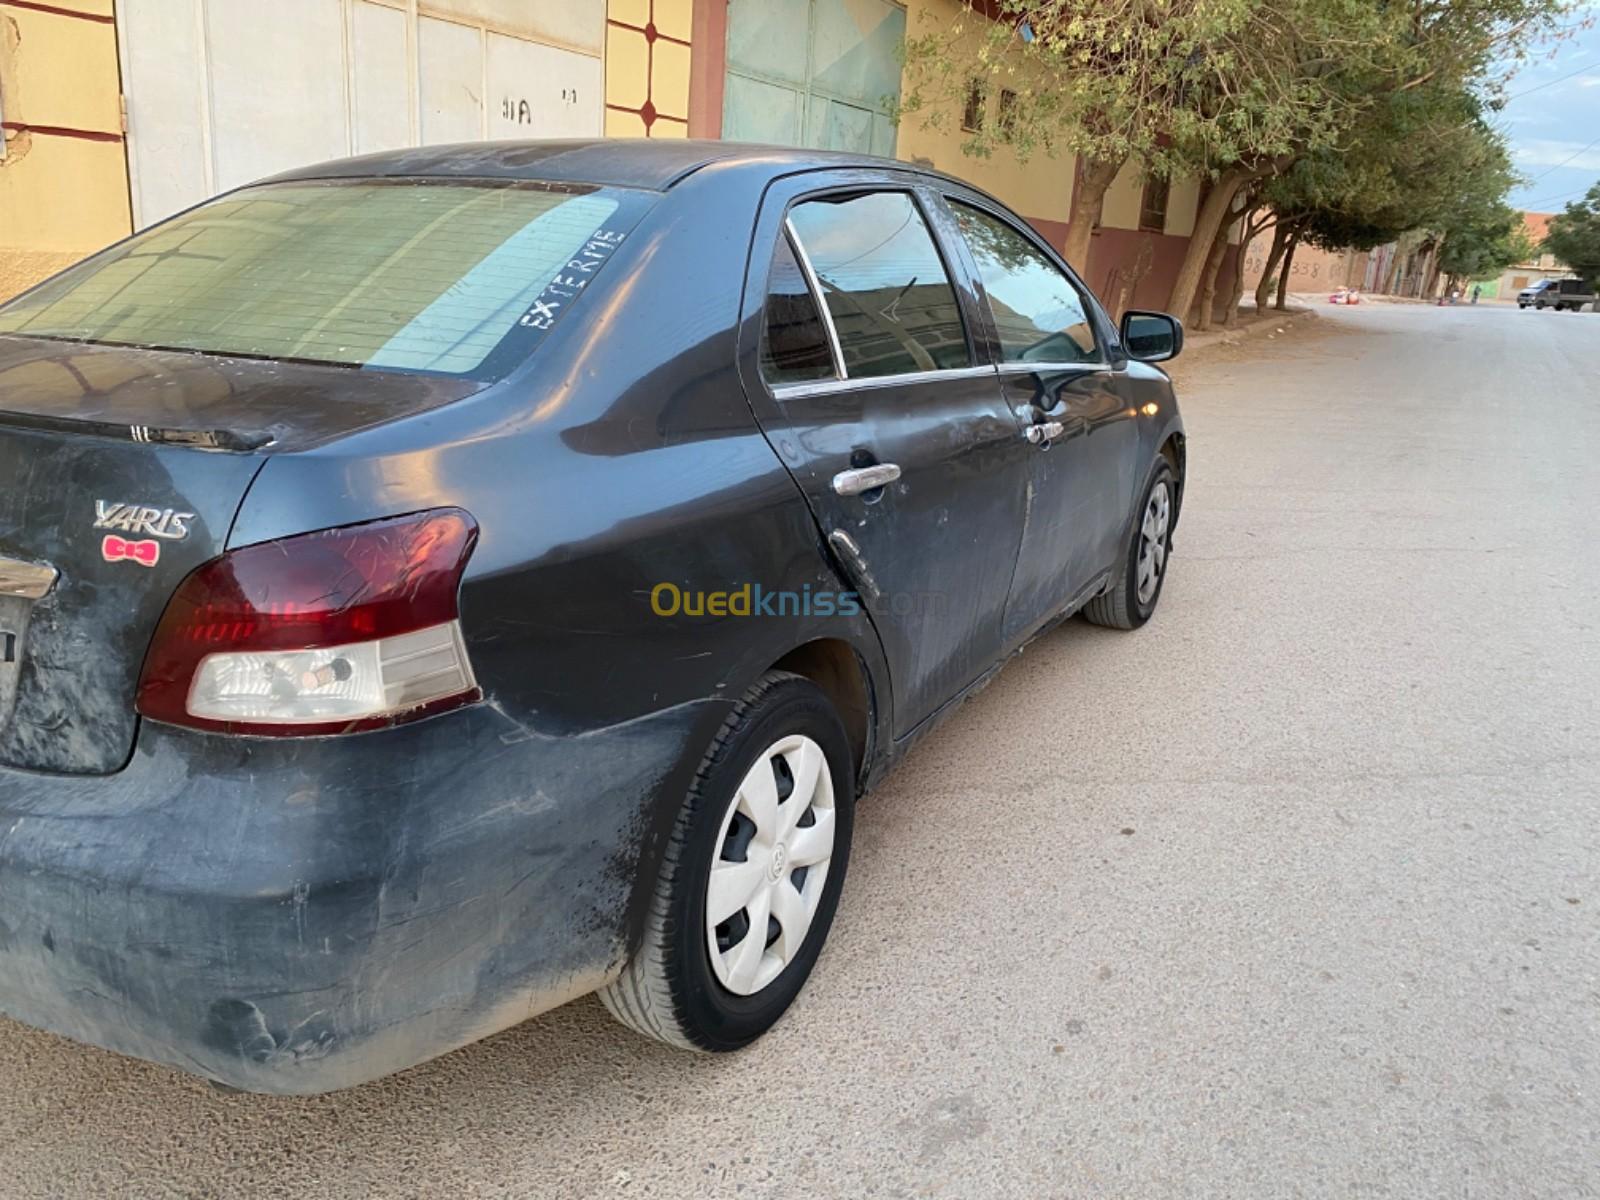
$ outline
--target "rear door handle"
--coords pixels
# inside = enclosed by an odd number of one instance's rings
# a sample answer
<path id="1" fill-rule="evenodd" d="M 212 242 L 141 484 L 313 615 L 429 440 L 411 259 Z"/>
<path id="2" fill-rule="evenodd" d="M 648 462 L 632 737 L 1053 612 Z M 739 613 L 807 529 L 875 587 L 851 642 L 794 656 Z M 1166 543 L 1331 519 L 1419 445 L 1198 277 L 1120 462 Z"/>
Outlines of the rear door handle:
<path id="1" fill-rule="evenodd" d="M 833 489 L 839 496 L 854 496 L 880 488 L 899 479 L 902 473 L 899 465 L 891 463 L 879 463 L 871 466 L 846 470 L 834 475 L 832 482 Z"/>
<path id="2" fill-rule="evenodd" d="M 1024 431 L 1024 435 L 1027 441 L 1034 445 L 1042 445 L 1064 434 L 1064 424 L 1059 421 L 1049 420 L 1027 426 Z"/>

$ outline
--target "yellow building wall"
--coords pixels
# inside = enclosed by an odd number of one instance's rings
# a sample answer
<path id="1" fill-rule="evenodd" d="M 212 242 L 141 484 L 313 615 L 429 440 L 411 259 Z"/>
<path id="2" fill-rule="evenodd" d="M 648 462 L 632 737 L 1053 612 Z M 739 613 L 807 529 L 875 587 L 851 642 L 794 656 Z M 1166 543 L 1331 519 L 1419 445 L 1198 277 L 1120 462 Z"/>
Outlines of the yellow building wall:
<path id="1" fill-rule="evenodd" d="M 970 180 L 1034 222 L 1067 223 L 1076 167 L 1074 155 L 1064 154 L 1054 157 L 1038 153 L 1024 163 L 1002 146 L 987 159 L 966 155 L 961 148 L 966 137 L 953 113 L 937 128 L 928 128 L 924 114 L 918 113 L 904 117 L 899 128 L 897 154 L 904 160 L 923 160 L 946 172 Z M 1142 176 L 1135 166 L 1124 166 L 1106 195 L 1101 216 L 1103 227 L 1138 230 L 1143 186 Z M 983 19 L 957 0 L 907 0 L 907 36 L 914 39 L 945 28 L 955 20 L 976 21 Z M 1201 181 L 1193 177 L 1174 181 L 1169 198 L 1165 234 L 1186 238 L 1193 231 L 1198 205 Z M 986 120 L 997 120 L 999 90 L 1010 85 L 1004 75 L 990 79 L 986 104 Z"/>
<path id="2" fill-rule="evenodd" d="M 1107 191 L 1102 206 L 1101 225 L 1109 228 L 1138 230 L 1144 182 L 1144 178 L 1138 167 L 1131 163 L 1125 163 Z"/>
<path id="3" fill-rule="evenodd" d="M 609 137 L 687 137 L 693 28 L 693 0 L 608 0 L 605 55 L 605 134 Z"/>
<path id="4" fill-rule="evenodd" d="M 132 231 L 127 173 L 122 137 L 118 61 L 111 0 L 52 0 L 53 12 L 0 3 L 0 110 L 4 123 L 4 157 L 0 159 L 0 298 L 8 297 Z"/>
<path id="5" fill-rule="evenodd" d="M 961 148 L 967 136 L 960 129 L 959 114 L 951 114 L 941 129 L 926 128 L 924 115 L 918 112 L 902 119 L 897 134 L 897 156 L 906 161 L 922 160 L 947 173 L 969 180 L 1032 221 L 1067 222 L 1076 159 L 1068 153 L 1055 157 L 1036 152 L 1025 164 L 1011 151 L 1001 146 L 988 159 L 966 155 Z M 907 7 L 907 38 L 921 38 L 962 18 L 970 23 L 981 18 L 954 0 L 908 0 Z M 998 120 L 999 92 L 1010 85 L 1004 75 L 991 78 L 987 95 L 986 121 Z"/>
<path id="6" fill-rule="evenodd" d="M 1196 175 L 1173 180 L 1169 193 L 1165 233 L 1171 236 L 1188 237 L 1192 234 L 1197 216 L 1201 190 L 1201 181 Z"/>

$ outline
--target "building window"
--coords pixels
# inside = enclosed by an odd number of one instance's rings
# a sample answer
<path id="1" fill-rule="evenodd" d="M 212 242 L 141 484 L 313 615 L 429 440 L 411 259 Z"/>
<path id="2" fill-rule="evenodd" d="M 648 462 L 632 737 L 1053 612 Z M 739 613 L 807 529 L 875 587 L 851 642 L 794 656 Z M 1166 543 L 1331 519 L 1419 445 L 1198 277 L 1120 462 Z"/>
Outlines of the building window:
<path id="1" fill-rule="evenodd" d="M 1169 182 L 1166 178 L 1148 177 L 1144 182 L 1141 201 L 1139 228 L 1146 231 L 1163 232 L 1165 228 L 1170 186 Z"/>
<path id="2" fill-rule="evenodd" d="M 999 95 L 998 120 L 999 130 L 1004 137 L 1008 139 L 1014 136 L 1016 129 L 1018 95 L 1010 89 L 1003 89 Z"/>
<path id="3" fill-rule="evenodd" d="M 976 79 L 970 82 L 962 119 L 962 129 L 967 132 L 979 132 L 983 129 L 985 102 L 986 98 L 982 81 Z"/>

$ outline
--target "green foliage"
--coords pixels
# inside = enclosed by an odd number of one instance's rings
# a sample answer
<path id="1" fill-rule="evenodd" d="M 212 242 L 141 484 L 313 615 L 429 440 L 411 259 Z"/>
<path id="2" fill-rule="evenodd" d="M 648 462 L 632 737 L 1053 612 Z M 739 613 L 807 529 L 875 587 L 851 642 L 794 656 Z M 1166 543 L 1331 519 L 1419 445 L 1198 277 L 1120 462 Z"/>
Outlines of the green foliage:
<path id="1" fill-rule="evenodd" d="M 1501 202 L 1485 210 L 1458 214 L 1456 225 L 1446 233 L 1439 252 L 1438 263 L 1441 272 L 1454 278 L 1477 277 L 1492 275 L 1515 263 L 1526 248 L 1524 237 L 1520 246 L 1516 234 L 1523 224 L 1521 214 Z"/>
<path id="2" fill-rule="evenodd" d="M 1235 217 L 1264 201 L 1304 238 L 1325 246 L 1373 247 L 1409 230 L 1428 230 L 1430 247 L 1449 246 L 1452 263 L 1489 263 L 1514 250 L 1502 200 L 1514 178 L 1503 138 L 1491 129 L 1486 114 L 1502 103 L 1505 79 L 1539 45 L 1560 35 L 1580 0 L 1160 0 L 988 0 L 985 16 L 971 10 L 945 28 L 921 29 L 908 38 L 902 117 L 914 114 L 935 128 L 959 118 L 972 86 L 1011 91 L 1007 118 L 967 131 L 963 149 L 981 157 L 1005 143 L 1023 160 L 1036 151 L 1074 153 L 1099 187 L 1126 161 L 1150 176 L 1207 175 L 1217 183 L 1201 210 L 1168 304 L 1186 313 L 1199 291 L 1215 241 Z M 1092 206 L 1098 192 L 1081 188 Z"/>
<path id="3" fill-rule="evenodd" d="M 959 118 L 972 82 L 1015 93 L 1011 116 L 967 133 L 966 152 L 982 156 L 1007 143 L 1023 159 L 1037 151 L 1067 151 L 1098 161 L 1134 161 L 1158 174 L 1197 169 L 1207 171 L 1344 146 L 1388 97 L 1437 84 L 1457 93 L 1470 82 L 1493 100 L 1499 80 L 1540 39 L 1558 31 L 1574 0 L 1438 0 L 1402 6 L 1387 0 L 992 0 L 996 20 L 971 11 L 946 27 L 912 33 L 906 44 L 906 89 L 900 115 L 918 114 L 929 126 L 946 127 Z"/>
<path id="4" fill-rule="evenodd" d="M 1569 203 L 1563 212 L 1552 218 L 1542 249 L 1551 254 L 1590 284 L 1591 288 L 1600 287 L 1600 183 L 1596 183 L 1582 200 Z"/>
<path id="5" fill-rule="evenodd" d="M 1282 215 L 1303 220 L 1311 240 L 1328 248 L 1347 246 L 1366 250 L 1416 228 L 1444 229 L 1500 200 L 1514 179 L 1504 139 L 1482 120 L 1480 100 L 1463 86 L 1434 82 L 1377 98 L 1363 122 L 1341 146 L 1310 152 L 1268 186 L 1267 198 Z"/>
<path id="6" fill-rule="evenodd" d="M 965 151 L 982 157 L 1004 143 L 1025 159 L 1036 151 L 1066 151 L 1097 161 L 1123 162 L 1131 157 L 1145 170 L 1163 174 L 1279 155 L 1332 138 L 1341 116 L 1323 81 L 1368 60 L 1362 46 L 1377 40 L 1385 20 L 1380 5 L 1361 0 L 998 0 L 998 21 L 973 14 L 947 27 L 909 37 L 906 45 L 907 87 L 900 114 L 917 114 L 932 127 L 946 127 L 960 114 L 974 73 L 986 88 L 1004 88 L 1016 94 L 1012 119 L 967 132 Z"/>

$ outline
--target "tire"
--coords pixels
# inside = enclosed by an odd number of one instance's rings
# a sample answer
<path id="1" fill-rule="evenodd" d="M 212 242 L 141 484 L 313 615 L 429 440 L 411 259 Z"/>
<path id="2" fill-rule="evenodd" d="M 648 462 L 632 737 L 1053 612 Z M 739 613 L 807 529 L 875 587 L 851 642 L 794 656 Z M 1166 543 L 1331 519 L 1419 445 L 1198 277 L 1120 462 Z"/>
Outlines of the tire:
<path id="1" fill-rule="evenodd" d="M 1172 524 L 1177 512 L 1178 491 L 1176 478 L 1168 461 L 1162 457 L 1143 493 L 1133 521 L 1128 545 L 1117 573 L 1106 591 L 1088 602 L 1083 609 L 1083 617 L 1092 624 L 1126 630 L 1139 628 L 1149 620 L 1159 601 L 1171 559 Z M 1155 561 L 1153 588 L 1141 588 L 1141 572 L 1148 556 Z"/>
<path id="2" fill-rule="evenodd" d="M 646 1036 L 680 1048 L 716 1052 L 737 1051 L 760 1037 L 781 1018 L 808 979 L 830 929 L 848 864 L 854 813 L 853 769 L 846 733 L 828 697 L 806 678 L 783 672 L 769 672 L 739 701 L 714 740 L 677 815 L 655 885 L 641 946 L 619 978 L 599 992 L 603 1004 L 621 1023 Z M 707 922 L 713 868 L 718 869 L 723 903 L 749 889 L 752 898 L 712 929 Z M 793 809 L 808 768 L 815 766 L 815 785 L 804 810 Z M 760 953 L 750 941 L 758 914 L 764 918 Z M 825 835 L 805 832 L 831 827 L 827 858 L 818 859 Z M 761 796 L 763 778 L 774 790 Z M 765 870 L 739 869 L 760 862 Z M 765 827 L 750 814 L 763 813 Z"/>

